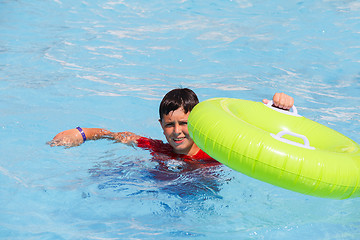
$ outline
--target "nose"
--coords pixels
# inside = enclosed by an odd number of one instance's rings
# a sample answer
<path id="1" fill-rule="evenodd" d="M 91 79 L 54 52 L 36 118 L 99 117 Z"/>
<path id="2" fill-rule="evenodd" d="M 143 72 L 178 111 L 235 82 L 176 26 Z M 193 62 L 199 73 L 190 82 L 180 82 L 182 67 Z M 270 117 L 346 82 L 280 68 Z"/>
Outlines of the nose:
<path id="1" fill-rule="evenodd" d="M 181 131 L 181 127 L 180 124 L 176 123 L 174 127 L 174 131 L 176 134 L 180 134 L 182 130 Z"/>

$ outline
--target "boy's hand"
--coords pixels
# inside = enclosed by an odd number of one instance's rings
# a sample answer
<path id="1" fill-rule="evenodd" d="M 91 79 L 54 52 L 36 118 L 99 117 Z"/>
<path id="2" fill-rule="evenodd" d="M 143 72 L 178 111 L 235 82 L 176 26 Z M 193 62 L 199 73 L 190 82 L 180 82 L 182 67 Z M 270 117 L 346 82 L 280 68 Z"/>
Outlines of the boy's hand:
<path id="1" fill-rule="evenodd" d="M 273 97 L 273 106 L 274 106 L 281 109 L 288 110 L 294 105 L 294 99 L 288 95 L 284 93 L 275 93 L 275 95 Z M 265 104 L 266 104 L 271 100 L 265 99 L 264 99 L 263 102 Z"/>
<path id="2" fill-rule="evenodd" d="M 52 140 L 47 143 L 48 144 L 52 147 L 57 146 L 63 146 L 70 147 L 77 146 L 83 143 L 83 139 L 80 133 L 77 129 L 71 129 L 62 132 L 56 135 Z"/>

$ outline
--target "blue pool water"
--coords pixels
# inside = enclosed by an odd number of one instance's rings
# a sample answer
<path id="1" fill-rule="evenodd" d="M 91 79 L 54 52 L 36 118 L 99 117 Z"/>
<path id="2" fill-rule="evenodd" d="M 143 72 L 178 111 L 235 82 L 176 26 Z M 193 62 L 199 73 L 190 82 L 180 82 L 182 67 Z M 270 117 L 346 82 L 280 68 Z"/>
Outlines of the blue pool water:
<path id="1" fill-rule="evenodd" d="M 360 2 L 347 0 L 285 1 L 216 0 L 209 1 L 173 0 L 167 1 L 87 0 L 81 1 L 51 0 L 0 0 L 0 150 L 0 239 L 288 239 L 360 239 L 360 200 L 356 199 L 338 201 L 302 195 L 255 180 L 222 166 L 196 170 L 180 174 L 169 171 L 167 180 L 156 179 L 150 173 L 155 167 L 149 152 L 104 140 L 89 142 L 74 148 L 51 148 L 45 143 L 60 131 L 78 126 L 87 127 L 103 127 L 113 131 L 131 131 L 142 135 L 164 140 L 157 119 L 158 104 L 164 94 L 171 89 L 180 86 L 192 88 L 202 100 L 214 97 L 233 97 L 259 101 L 271 97 L 274 92 L 285 92 L 293 96 L 300 114 L 341 132 L 360 144 L 360 43 Z M 168 162 L 170 168 L 180 163 Z"/>

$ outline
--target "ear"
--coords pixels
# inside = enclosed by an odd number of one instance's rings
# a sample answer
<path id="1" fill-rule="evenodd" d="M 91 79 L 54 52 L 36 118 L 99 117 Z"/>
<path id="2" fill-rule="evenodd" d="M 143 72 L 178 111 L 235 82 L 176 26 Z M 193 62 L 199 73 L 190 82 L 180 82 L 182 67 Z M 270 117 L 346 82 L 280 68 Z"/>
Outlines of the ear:
<path id="1" fill-rule="evenodd" d="M 159 120 L 158 120 L 163 131 L 163 134 L 165 134 L 164 131 L 165 131 L 163 126 L 162 121 L 160 118 Z"/>

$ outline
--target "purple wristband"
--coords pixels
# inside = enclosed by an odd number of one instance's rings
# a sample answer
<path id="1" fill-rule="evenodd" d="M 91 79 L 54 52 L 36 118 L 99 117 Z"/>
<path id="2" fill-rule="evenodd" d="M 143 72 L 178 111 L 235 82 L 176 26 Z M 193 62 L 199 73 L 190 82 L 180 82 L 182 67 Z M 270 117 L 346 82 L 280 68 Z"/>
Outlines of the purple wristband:
<path id="1" fill-rule="evenodd" d="M 81 133 L 83 140 L 84 143 L 86 140 L 86 136 L 82 128 L 78 127 L 75 128 Z"/>

